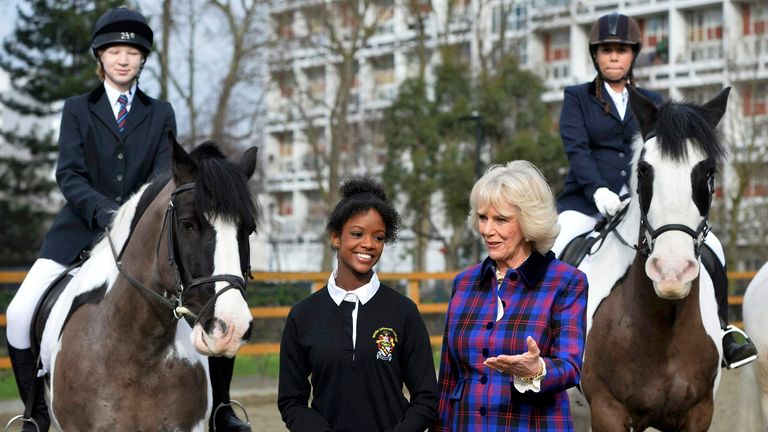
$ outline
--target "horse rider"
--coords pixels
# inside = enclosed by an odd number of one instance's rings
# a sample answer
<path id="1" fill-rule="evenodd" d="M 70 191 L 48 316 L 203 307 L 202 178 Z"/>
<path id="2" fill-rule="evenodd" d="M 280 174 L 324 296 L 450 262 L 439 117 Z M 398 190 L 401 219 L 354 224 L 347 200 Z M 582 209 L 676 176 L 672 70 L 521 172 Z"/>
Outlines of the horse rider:
<path id="1" fill-rule="evenodd" d="M 594 81 L 566 88 L 560 118 L 560 133 L 569 164 L 564 190 L 557 198 L 561 232 L 552 250 L 559 256 L 573 239 L 583 233 L 591 231 L 602 217 L 613 217 L 627 204 L 619 197 L 629 194 L 633 139 L 638 130 L 638 125 L 629 107 L 627 85 L 634 85 L 633 66 L 641 49 L 642 41 L 639 26 L 633 18 L 615 12 L 601 17 L 592 25 L 589 36 L 589 50 L 596 73 Z M 745 337 L 745 343 L 736 343 L 733 333 L 744 333 L 727 323 L 727 278 L 723 249 L 715 234 L 708 232 L 701 252 L 702 260 L 714 283 L 723 334 L 724 364 L 729 368 L 737 367 L 756 359 L 756 347 Z M 640 93 L 659 106 L 662 97 L 652 91 L 636 88 Z"/>
<path id="2" fill-rule="evenodd" d="M 32 387 L 37 375 L 36 359 L 31 348 L 30 332 L 32 316 L 39 301 L 46 289 L 58 276 L 80 260 L 109 224 L 117 208 L 146 182 L 169 169 L 170 161 L 167 131 L 176 132 L 175 113 L 170 103 L 147 96 L 138 86 L 139 77 L 153 44 L 153 32 L 142 14 L 124 7 L 109 9 L 97 20 L 91 42 L 91 48 L 97 61 L 97 74 L 102 83 L 92 92 L 66 99 L 64 104 L 58 142 L 59 150 L 56 172 L 57 183 L 66 202 L 46 234 L 38 258 L 32 266 L 7 309 L 7 346 L 21 399 L 27 404 L 33 387 L 35 391 L 31 417 L 43 432 L 49 429 L 50 421 L 42 383 Z M 229 401 L 229 388 L 234 360 L 211 358 L 210 367 L 214 406 Z M 228 405 L 216 419 L 216 431 L 250 431 L 250 427 L 235 416 Z M 32 422 L 25 422 L 23 431 L 36 431 Z"/>

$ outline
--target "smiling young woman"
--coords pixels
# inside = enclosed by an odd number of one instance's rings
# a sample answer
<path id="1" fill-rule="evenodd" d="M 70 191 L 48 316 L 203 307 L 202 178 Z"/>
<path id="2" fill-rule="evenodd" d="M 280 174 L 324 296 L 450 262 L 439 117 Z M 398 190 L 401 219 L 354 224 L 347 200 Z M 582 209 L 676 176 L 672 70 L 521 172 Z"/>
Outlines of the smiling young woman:
<path id="1" fill-rule="evenodd" d="M 348 178 L 341 186 L 341 199 L 332 212 L 326 228 L 331 248 L 337 255 L 337 268 L 329 277 L 327 285 L 292 307 L 286 322 L 281 343 L 278 406 L 286 425 L 290 431 L 317 430 L 348 430 L 373 432 L 391 430 L 420 432 L 429 427 L 436 418 L 437 387 L 431 346 L 425 324 L 414 302 L 380 282 L 374 269 L 381 257 L 385 244 L 395 242 L 401 221 L 398 213 L 389 202 L 381 185 L 368 177 Z M 403 384 L 409 390 L 410 401 L 403 396 Z"/>

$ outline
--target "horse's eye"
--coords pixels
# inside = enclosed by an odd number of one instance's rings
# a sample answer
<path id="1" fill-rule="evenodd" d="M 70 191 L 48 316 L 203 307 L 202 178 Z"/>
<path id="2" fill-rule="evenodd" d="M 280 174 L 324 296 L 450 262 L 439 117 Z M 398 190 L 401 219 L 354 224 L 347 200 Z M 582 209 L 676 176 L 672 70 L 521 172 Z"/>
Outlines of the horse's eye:
<path id="1" fill-rule="evenodd" d="M 192 231 L 195 229 L 195 225 L 192 221 L 188 220 L 183 220 L 181 221 L 180 222 L 180 228 L 185 231 Z"/>
<path id="2" fill-rule="evenodd" d="M 639 164 L 638 166 L 637 175 L 638 178 L 641 178 L 647 175 L 648 175 L 648 168 L 647 166 L 643 164 Z"/>

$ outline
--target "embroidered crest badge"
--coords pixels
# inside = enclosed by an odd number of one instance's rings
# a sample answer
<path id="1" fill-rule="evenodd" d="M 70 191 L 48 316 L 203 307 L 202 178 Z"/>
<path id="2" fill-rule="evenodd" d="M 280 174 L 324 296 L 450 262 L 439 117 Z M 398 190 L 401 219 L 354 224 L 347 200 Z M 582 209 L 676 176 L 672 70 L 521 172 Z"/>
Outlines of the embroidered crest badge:
<path id="1" fill-rule="evenodd" d="M 394 330 L 390 328 L 383 327 L 378 329 L 374 332 L 372 337 L 376 343 L 377 349 L 376 358 L 380 360 L 391 361 L 393 352 L 398 341 L 397 336 Z"/>

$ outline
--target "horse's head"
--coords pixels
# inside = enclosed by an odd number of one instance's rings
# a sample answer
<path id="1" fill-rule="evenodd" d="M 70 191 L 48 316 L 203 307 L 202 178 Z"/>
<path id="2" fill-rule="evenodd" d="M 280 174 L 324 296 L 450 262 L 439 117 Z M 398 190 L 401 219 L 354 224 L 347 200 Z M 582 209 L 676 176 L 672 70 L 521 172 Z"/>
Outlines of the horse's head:
<path id="1" fill-rule="evenodd" d="M 714 189 L 715 168 L 726 156 L 716 126 L 725 112 L 730 87 L 724 90 L 712 100 L 701 106 L 685 103 L 667 102 L 659 108 L 629 86 L 631 108 L 639 123 L 643 144 L 635 160 L 633 184 L 636 190 L 641 217 L 640 243 L 648 257 L 645 268 L 659 298 L 680 299 L 688 296 L 692 281 L 700 274 L 699 250 L 708 230 L 708 217 Z"/>
<path id="2" fill-rule="evenodd" d="M 202 144 L 189 154 L 171 137 L 173 169 L 171 185 L 173 190 L 166 220 L 166 232 L 171 271 L 162 278 L 168 281 L 172 277 L 185 318 L 193 327 L 192 338 L 196 349 L 203 354 L 233 356 L 250 337 L 252 317 L 244 296 L 245 280 L 250 276 L 248 237 L 256 229 L 258 218 L 258 204 L 248 188 L 247 183 L 255 168 L 257 148 L 251 148 L 244 153 L 237 164 L 228 161 L 214 144 L 209 142 Z"/>

